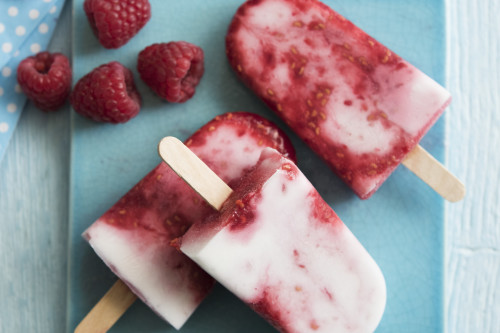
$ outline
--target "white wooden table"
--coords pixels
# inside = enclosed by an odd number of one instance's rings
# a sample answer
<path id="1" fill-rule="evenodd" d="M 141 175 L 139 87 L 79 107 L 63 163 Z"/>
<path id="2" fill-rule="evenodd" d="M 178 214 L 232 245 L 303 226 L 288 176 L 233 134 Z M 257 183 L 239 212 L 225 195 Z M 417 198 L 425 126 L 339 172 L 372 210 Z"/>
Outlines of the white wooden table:
<path id="1" fill-rule="evenodd" d="M 500 78 L 499 60 L 500 54 L 500 0 L 469 1 L 447 0 L 448 30 L 448 87 L 455 99 L 448 111 L 446 166 L 467 185 L 468 194 L 462 202 L 446 205 L 446 296 L 447 332 L 500 332 Z M 69 172 L 69 109 L 48 115 L 41 113 L 29 104 L 25 110 L 0 167 L 0 332 L 61 332 L 65 331 Z M 67 3 L 50 49 L 70 54 L 70 3 Z"/>

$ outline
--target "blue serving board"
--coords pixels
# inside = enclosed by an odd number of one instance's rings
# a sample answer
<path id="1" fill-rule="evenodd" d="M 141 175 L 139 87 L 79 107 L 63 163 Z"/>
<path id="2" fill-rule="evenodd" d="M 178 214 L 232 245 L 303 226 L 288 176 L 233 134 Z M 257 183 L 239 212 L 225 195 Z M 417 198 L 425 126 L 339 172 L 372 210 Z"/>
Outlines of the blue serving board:
<path id="1" fill-rule="evenodd" d="M 399 167 L 374 196 L 368 200 L 360 200 L 258 99 L 240 83 L 232 72 L 225 57 L 224 37 L 229 22 L 242 1 L 226 0 L 207 1 L 201 0 L 170 1 L 152 0 L 152 19 L 132 41 L 118 50 L 105 50 L 93 35 L 83 12 L 83 0 L 74 0 L 74 50 L 73 65 L 75 81 L 100 64 L 117 60 L 133 70 L 143 101 L 143 108 L 138 116 L 125 124 L 115 125 L 96 123 L 72 113 L 69 281 L 68 306 L 68 331 L 73 331 L 77 324 L 116 280 L 116 276 L 106 267 L 80 235 L 89 226 L 160 161 L 156 145 L 163 136 L 172 135 L 183 140 L 209 120 L 224 112 L 242 110 L 257 113 L 275 122 L 289 134 L 296 149 L 300 168 L 372 255 L 383 271 L 387 285 L 387 307 L 377 332 L 444 332 L 443 275 L 444 204 L 442 199 L 404 167 Z M 397 53 L 443 84 L 445 68 L 445 37 L 444 4 L 442 0 L 411 0 L 407 1 L 385 0 L 331 0 L 325 2 Z M 184 104 L 170 104 L 162 101 L 142 83 L 135 69 L 138 52 L 151 43 L 184 40 L 204 48 L 206 71 L 194 97 Z M 217 285 L 213 293 L 205 300 L 180 332 L 274 332 L 273 328 L 222 287 Z M 110 331 L 115 332 L 175 332 L 174 328 L 159 318 L 143 302 L 137 301 Z M 420 143 L 440 161 L 444 155 L 444 118 L 441 118 Z"/>

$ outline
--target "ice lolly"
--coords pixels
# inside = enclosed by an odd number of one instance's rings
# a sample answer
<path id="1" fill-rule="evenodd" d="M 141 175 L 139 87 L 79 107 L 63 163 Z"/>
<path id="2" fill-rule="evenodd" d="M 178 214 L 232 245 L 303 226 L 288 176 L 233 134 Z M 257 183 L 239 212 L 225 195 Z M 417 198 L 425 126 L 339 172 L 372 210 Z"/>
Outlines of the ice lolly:
<path id="1" fill-rule="evenodd" d="M 188 258 L 169 245 L 171 240 L 182 235 L 192 223 L 205 217 L 212 209 L 163 162 L 156 167 L 85 231 L 83 235 L 99 256 L 130 289 L 159 315 L 177 329 L 182 326 L 210 290 L 214 280 Z M 287 137 L 273 124 L 257 115 L 244 112 L 235 112 L 218 116 L 201 128 L 186 141 L 186 145 L 228 183 L 233 184 L 257 162 L 263 147 L 274 147 L 291 158 L 295 159 L 295 153 Z M 230 164 L 227 156 L 231 156 Z"/>
<path id="2" fill-rule="evenodd" d="M 417 145 L 422 137 L 436 121 L 450 101 L 450 94 L 436 82 L 323 3 L 316 0 L 251 0 L 244 3 L 237 11 L 229 27 L 226 39 L 226 51 L 230 64 L 240 79 L 289 125 L 353 190 L 362 200 L 370 197 L 393 171 Z M 440 184 L 442 179 L 435 177 Z"/>
<path id="3" fill-rule="evenodd" d="M 179 248 L 219 282 L 240 298 L 282 332 L 294 333 L 321 332 L 329 333 L 336 332 L 374 332 L 384 312 L 386 297 L 386 289 L 383 275 L 373 259 L 301 172 L 294 163 L 272 148 L 265 149 L 254 169 L 231 190 L 222 181 L 217 182 L 206 166 L 197 166 L 195 157 L 175 138 L 164 138 L 159 145 L 160 154 L 174 170 L 205 198 L 211 196 L 212 206 L 221 210 L 194 224 L 176 243 Z"/>

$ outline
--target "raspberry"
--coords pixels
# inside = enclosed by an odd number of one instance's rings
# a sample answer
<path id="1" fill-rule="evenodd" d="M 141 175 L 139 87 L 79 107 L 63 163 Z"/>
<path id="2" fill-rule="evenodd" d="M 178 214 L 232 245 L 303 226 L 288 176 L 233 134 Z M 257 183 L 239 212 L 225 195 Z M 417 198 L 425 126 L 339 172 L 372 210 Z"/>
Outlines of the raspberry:
<path id="1" fill-rule="evenodd" d="M 80 114 L 96 121 L 115 123 L 122 123 L 126 122 L 138 114 L 141 104 L 141 98 L 136 88 L 131 71 L 118 62 L 114 61 L 100 66 L 99 66 L 83 77 L 78 81 L 74 88 L 70 98 L 71 103 L 76 112 Z"/>
<path id="2" fill-rule="evenodd" d="M 167 101 L 181 103 L 186 101 L 194 95 L 195 89 L 204 73 L 204 54 L 202 49 L 197 46 L 183 41 L 166 43 L 154 44 L 147 47 L 139 53 L 137 68 L 142 80 L 156 93 Z"/>
<path id="3" fill-rule="evenodd" d="M 30 56 L 21 61 L 17 69 L 17 80 L 22 90 L 34 103 L 38 108 L 44 111 L 54 111 L 61 107 L 65 102 L 71 90 L 71 80 L 72 74 L 68 58 L 64 54 L 58 53 L 40 52 L 34 56 Z"/>
<path id="4" fill-rule="evenodd" d="M 142 29 L 149 20 L 151 16 L 151 7 L 148 0 L 85 0 L 84 5 L 84 10 L 93 31 L 103 46 L 109 49 L 118 48 L 125 44 Z"/>

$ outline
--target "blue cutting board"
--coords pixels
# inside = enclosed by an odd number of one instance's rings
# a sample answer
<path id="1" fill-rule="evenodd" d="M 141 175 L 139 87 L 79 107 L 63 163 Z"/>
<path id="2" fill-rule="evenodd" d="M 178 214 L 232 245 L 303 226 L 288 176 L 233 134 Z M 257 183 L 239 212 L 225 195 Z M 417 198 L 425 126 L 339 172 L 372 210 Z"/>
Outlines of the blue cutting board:
<path id="1" fill-rule="evenodd" d="M 137 84 L 143 98 L 143 108 L 138 116 L 125 124 L 115 125 L 96 123 L 72 113 L 70 228 L 68 330 L 72 331 L 77 324 L 117 279 L 79 235 L 160 161 L 157 152 L 157 144 L 162 137 L 169 135 L 184 139 L 209 120 L 224 112 L 242 110 L 257 113 L 275 122 L 288 133 L 297 150 L 299 167 L 377 261 L 386 279 L 388 296 L 386 310 L 377 332 L 442 332 L 444 328 L 443 277 L 444 204 L 442 199 L 404 167 L 400 166 L 373 197 L 364 201 L 357 198 L 270 110 L 239 82 L 230 69 L 225 56 L 224 39 L 227 26 L 241 1 L 219 0 L 152 1 L 152 19 L 132 41 L 118 50 L 107 50 L 101 47 L 93 35 L 83 12 L 83 0 L 74 0 L 73 63 L 75 81 L 100 64 L 116 60 L 133 69 Z M 444 4 L 442 0 L 337 0 L 325 2 L 400 55 L 443 84 L 445 68 L 445 35 Z M 205 52 L 206 71 L 194 97 L 184 104 L 169 104 L 156 97 L 140 80 L 135 69 L 138 52 L 151 43 L 183 40 L 198 44 Z M 202 304 L 180 332 L 275 332 L 268 324 L 218 284 L 214 291 Z M 175 332 L 174 328 L 160 319 L 138 300 L 113 328 L 111 332 Z M 442 117 L 420 143 L 440 161 L 444 155 L 444 118 Z"/>

